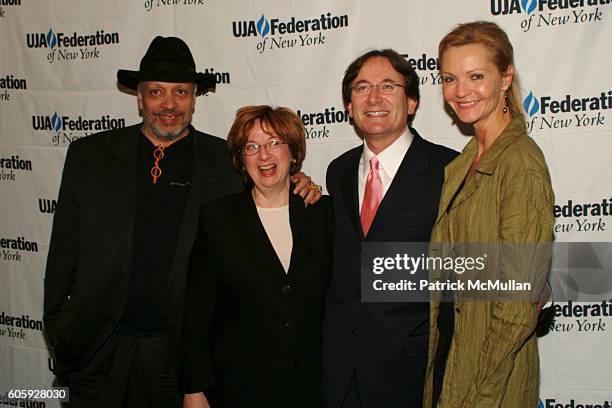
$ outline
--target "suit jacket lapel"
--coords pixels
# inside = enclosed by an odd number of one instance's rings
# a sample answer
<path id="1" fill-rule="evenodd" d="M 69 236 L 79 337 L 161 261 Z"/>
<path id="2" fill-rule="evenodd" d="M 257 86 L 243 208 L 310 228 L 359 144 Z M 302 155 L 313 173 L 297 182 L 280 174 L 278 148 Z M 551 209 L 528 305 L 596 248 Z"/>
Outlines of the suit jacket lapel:
<path id="1" fill-rule="evenodd" d="M 512 119 L 512 120 L 495 141 L 488 151 L 483 154 L 476 166 L 470 180 L 466 180 L 470 168 L 478 153 L 478 146 L 475 136 L 468 142 L 460 155 L 445 168 L 445 178 L 444 189 L 440 203 L 440 210 L 438 216 L 438 220 L 450 209 L 449 206 L 456 194 L 457 196 L 452 203 L 452 209 L 472 196 L 477 189 L 482 179 L 493 174 L 499 162 L 498 157 L 504 151 L 519 137 L 525 135 L 525 125 L 520 115 Z M 460 194 L 457 193 L 463 183 L 463 188 Z"/>
<path id="2" fill-rule="evenodd" d="M 285 280 L 287 275 L 269 239 L 261 221 L 252 196 L 251 189 L 247 189 L 242 194 L 237 214 L 240 219 L 244 229 L 241 233 L 245 246 L 244 250 L 248 252 L 252 258 L 257 260 L 257 264 L 263 265 L 262 269 L 267 273 L 270 271 Z"/>
<path id="3" fill-rule="evenodd" d="M 114 245 L 118 253 L 116 259 L 120 260 L 120 266 L 127 282 L 129 282 L 129 273 L 131 268 L 133 239 L 136 183 L 138 138 L 140 137 L 138 127 L 126 128 L 125 134 L 114 149 L 114 162 L 108 167 L 105 181 L 112 184 L 105 190 L 111 192 L 108 198 L 108 205 L 112 227 L 115 233 L 116 241 Z"/>
<path id="4" fill-rule="evenodd" d="M 465 183 L 462 193 L 453 200 L 464 182 L 477 152 L 476 147 L 475 139 L 472 139 L 465 147 L 462 154 L 446 166 L 445 171 L 444 185 L 440 200 L 438 216 L 436 224 L 449 209 L 452 200 L 452 206 L 455 207 L 474 193 L 478 187 L 478 180 L 476 179 L 469 183 Z"/>
<path id="5" fill-rule="evenodd" d="M 289 210 L 290 220 L 293 242 L 290 265 L 288 274 L 292 275 L 296 273 L 304 262 L 305 258 L 309 251 L 311 240 L 311 235 L 309 232 L 309 227 L 305 219 L 305 208 L 303 200 L 301 197 L 290 193 L 289 202 Z"/>
<path id="6" fill-rule="evenodd" d="M 359 215 L 358 182 L 358 176 L 359 162 L 363 149 L 355 149 L 352 157 L 349 158 L 348 165 L 342 174 L 340 180 L 340 187 L 347 214 L 352 223 L 357 235 L 362 239 L 364 238 Z"/>
<path id="7" fill-rule="evenodd" d="M 218 191 L 217 185 L 222 182 L 222 177 L 218 176 L 217 168 L 218 158 L 207 149 L 203 142 L 202 138 L 196 136 L 194 128 L 190 128 L 190 135 L 187 137 L 193 137 L 194 158 L 192 178 L 189 193 L 184 212 L 171 267 L 170 273 L 169 284 L 172 284 L 177 275 L 182 269 L 182 263 L 187 261 L 196 235 L 198 226 L 199 212 L 202 204 L 217 196 L 214 192 Z"/>
<path id="8" fill-rule="evenodd" d="M 414 138 L 402 161 L 394 178 L 379 207 L 367 237 L 366 240 L 371 239 L 384 230 L 387 226 L 391 225 L 393 221 L 404 209 L 409 204 L 417 200 L 422 194 L 426 186 L 427 181 L 424 176 L 429 166 L 429 158 L 425 143 L 415 130 L 411 128 Z"/>
<path id="9" fill-rule="evenodd" d="M 289 193 L 289 216 L 293 242 L 289 269 L 286 273 L 272 245 L 259 216 L 250 190 L 242 192 L 242 198 L 237 216 L 240 217 L 244 230 L 243 236 L 248 244 L 245 248 L 255 260 L 264 264 L 265 271 L 270 271 L 283 279 L 297 272 L 303 263 L 309 251 L 311 238 L 307 224 L 304 218 L 305 210 L 302 198 L 293 194 Z"/>

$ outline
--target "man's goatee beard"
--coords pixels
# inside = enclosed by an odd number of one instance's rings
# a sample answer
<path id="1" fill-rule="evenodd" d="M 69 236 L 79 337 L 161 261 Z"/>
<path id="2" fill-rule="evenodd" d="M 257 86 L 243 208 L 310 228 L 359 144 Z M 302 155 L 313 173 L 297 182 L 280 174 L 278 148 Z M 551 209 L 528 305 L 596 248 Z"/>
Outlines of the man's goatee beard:
<path id="1" fill-rule="evenodd" d="M 187 125 L 175 131 L 169 132 L 164 131 L 159 128 L 153 124 L 144 124 L 156 137 L 158 139 L 162 141 L 169 142 L 173 141 L 179 138 L 188 127 L 190 125 Z"/>

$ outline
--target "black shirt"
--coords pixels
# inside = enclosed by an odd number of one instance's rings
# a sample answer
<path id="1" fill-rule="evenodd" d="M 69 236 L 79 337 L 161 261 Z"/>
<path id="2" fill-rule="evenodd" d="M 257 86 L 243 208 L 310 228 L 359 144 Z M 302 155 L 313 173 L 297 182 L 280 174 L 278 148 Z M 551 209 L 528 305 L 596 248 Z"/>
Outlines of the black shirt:
<path id="1" fill-rule="evenodd" d="M 191 134 L 165 148 L 163 157 L 158 164 L 162 172 L 154 185 L 151 170 L 155 164 L 154 152 L 156 148 L 141 132 L 138 144 L 138 155 L 133 240 L 132 264 L 127 301 L 120 323 L 138 334 L 149 335 L 161 334 L 167 331 L 167 297 L 168 281 L 174 253 L 191 184 L 194 158 L 193 138 Z"/>

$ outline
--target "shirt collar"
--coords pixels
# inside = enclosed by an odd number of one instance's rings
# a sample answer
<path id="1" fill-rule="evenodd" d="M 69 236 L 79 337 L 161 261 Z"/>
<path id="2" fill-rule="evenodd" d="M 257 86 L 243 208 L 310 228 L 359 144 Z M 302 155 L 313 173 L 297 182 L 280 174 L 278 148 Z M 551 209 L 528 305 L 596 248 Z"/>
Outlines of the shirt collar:
<path id="1" fill-rule="evenodd" d="M 400 165 L 414 138 L 414 136 L 407 127 L 406 127 L 403 133 L 390 145 L 377 155 L 370 150 L 364 140 L 363 147 L 362 159 L 364 166 L 364 172 L 369 172 L 369 160 L 375 156 L 377 157 L 381 167 L 392 179 L 399 168 Z"/>

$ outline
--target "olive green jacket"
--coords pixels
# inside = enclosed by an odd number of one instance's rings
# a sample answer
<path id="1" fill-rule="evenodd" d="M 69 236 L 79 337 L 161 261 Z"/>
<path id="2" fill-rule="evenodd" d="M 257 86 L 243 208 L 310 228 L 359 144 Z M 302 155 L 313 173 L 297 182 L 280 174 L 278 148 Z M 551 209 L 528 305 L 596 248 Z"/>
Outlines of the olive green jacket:
<path id="1" fill-rule="evenodd" d="M 542 152 L 531 138 L 527 136 L 522 116 L 516 116 L 486 153 L 482 155 L 470 177 L 466 177 L 477 153 L 475 137 L 468 143 L 460 156 L 447 165 L 437 221 L 432 232 L 432 243 L 539 243 L 552 241 L 554 197 L 549 174 Z M 539 380 L 539 360 L 535 330 L 537 319 L 536 309 L 531 301 L 470 301 L 455 298 L 455 321 L 453 337 L 447 361 L 442 392 L 438 407 L 455 408 L 536 407 L 538 402 Z M 550 262 L 549 252 L 541 251 L 541 245 L 521 245 L 521 256 L 502 252 L 494 262 L 502 276 L 509 271 L 513 277 L 521 276 L 534 283 L 533 290 L 538 293 L 545 284 Z M 439 304 L 432 300 L 431 311 L 429 351 L 425 390 L 424 407 L 430 408 L 432 403 L 433 364 L 438 337 L 437 322 Z"/>

